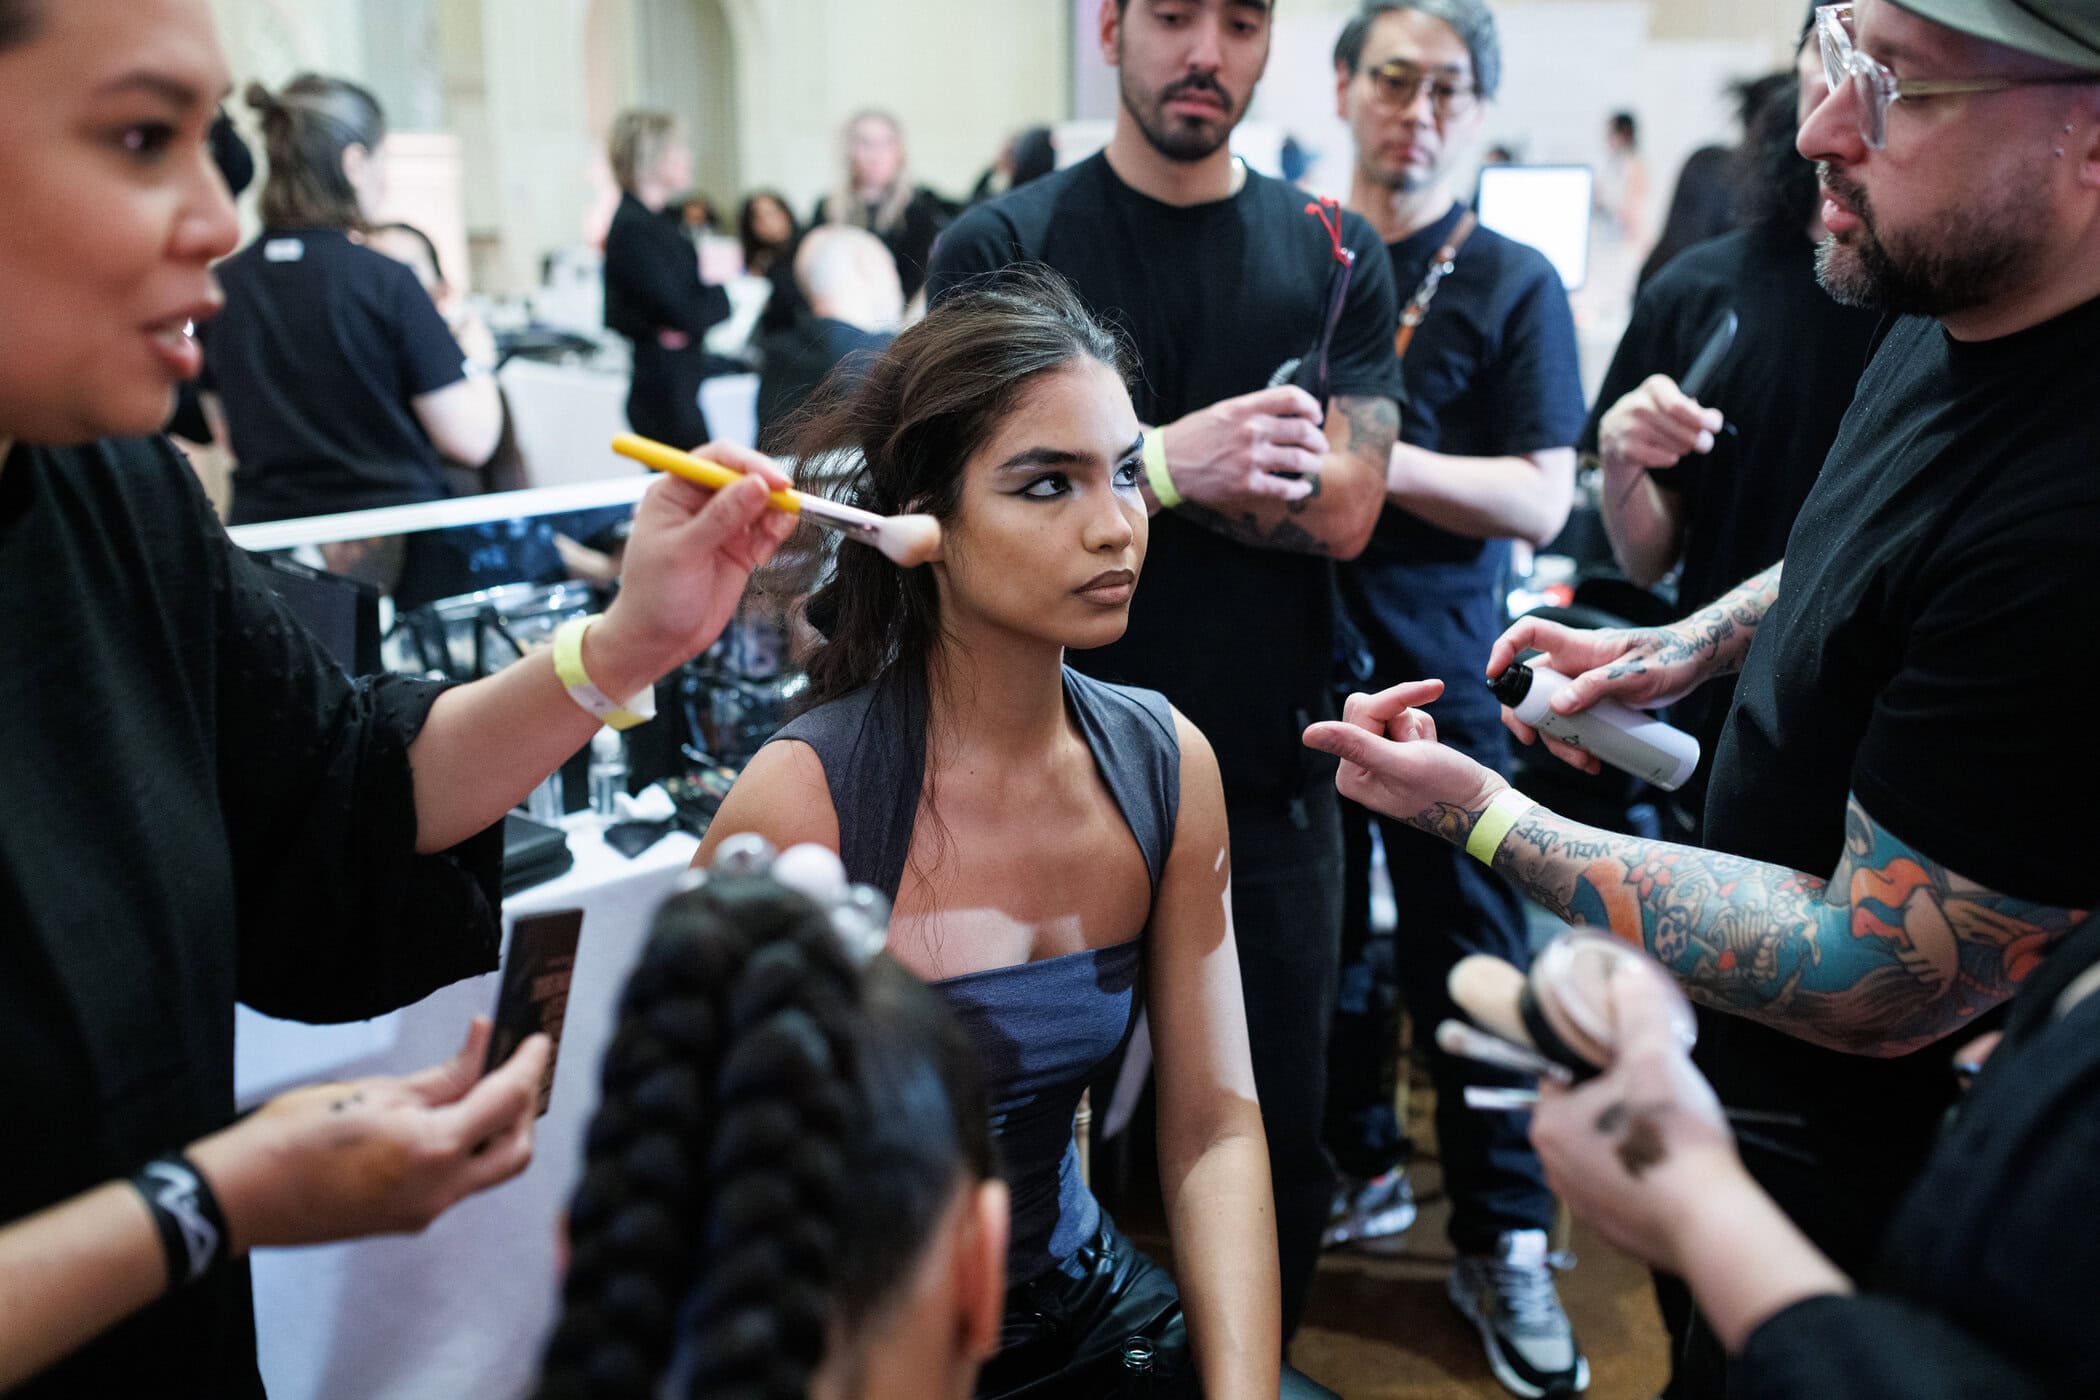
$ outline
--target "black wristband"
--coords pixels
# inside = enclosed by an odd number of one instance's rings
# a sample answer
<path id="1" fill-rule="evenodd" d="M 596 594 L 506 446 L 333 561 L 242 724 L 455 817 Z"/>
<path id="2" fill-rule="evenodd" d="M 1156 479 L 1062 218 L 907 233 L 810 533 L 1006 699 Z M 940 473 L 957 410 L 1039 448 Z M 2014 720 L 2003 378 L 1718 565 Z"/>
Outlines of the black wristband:
<path id="1" fill-rule="evenodd" d="M 207 1181 L 184 1156 L 177 1152 L 149 1162 L 128 1180 L 146 1202 L 162 1240 L 167 1263 L 170 1291 L 202 1279 L 228 1256 L 228 1232 L 224 1215 Z"/>

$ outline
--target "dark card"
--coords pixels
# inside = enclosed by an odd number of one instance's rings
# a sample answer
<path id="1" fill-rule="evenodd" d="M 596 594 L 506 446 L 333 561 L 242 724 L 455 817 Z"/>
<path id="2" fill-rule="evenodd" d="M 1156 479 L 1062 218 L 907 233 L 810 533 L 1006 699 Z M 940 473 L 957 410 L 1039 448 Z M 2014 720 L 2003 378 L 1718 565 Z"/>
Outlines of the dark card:
<path id="1" fill-rule="evenodd" d="M 546 1032 L 558 1053 L 583 913 L 579 908 L 522 916 L 513 925 L 484 1073 L 501 1066 L 523 1041 L 536 1032 Z M 551 1055 L 541 1088 L 539 1113 L 544 1116 L 550 1103 L 555 1070 L 555 1055 Z"/>

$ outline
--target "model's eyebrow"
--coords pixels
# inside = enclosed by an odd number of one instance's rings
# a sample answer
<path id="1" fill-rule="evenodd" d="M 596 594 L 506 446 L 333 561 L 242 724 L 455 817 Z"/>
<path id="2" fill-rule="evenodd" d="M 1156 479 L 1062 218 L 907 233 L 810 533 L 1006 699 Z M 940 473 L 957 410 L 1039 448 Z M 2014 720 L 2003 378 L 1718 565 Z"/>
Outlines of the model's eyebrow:
<path id="1" fill-rule="evenodd" d="M 172 105 L 185 108 L 216 105 L 201 88 L 176 77 L 149 69 L 138 69 L 120 76 L 96 88 L 96 97 L 119 96 L 132 92 L 143 92 L 158 97 Z"/>
<path id="2" fill-rule="evenodd" d="M 1003 473 L 1020 473 L 1048 468 L 1061 468 L 1084 464 L 1092 459 L 1089 454 L 1048 446 L 1034 446 L 1017 453 L 1002 462 L 996 470 Z"/>

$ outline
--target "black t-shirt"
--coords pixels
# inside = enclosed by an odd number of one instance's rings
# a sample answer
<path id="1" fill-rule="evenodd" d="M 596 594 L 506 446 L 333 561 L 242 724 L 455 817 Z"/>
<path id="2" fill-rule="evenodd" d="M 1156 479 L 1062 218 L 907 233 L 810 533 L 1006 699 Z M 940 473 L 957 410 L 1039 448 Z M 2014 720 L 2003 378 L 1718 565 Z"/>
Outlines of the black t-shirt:
<path id="1" fill-rule="evenodd" d="M 1582 451 L 1596 452 L 1600 419 L 1618 400 L 1655 372 L 1682 378 L 1725 310 L 1735 310 L 1739 327 L 1729 352 L 1699 401 L 1724 413 L 1732 430 L 1718 434 L 1712 451 L 1650 474 L 1660 489 L 1678 495 L 1685 527 L 1677 603 L 1684 615 L 1698 610 L 1781 558 L 1796 515 L 1816 480 L 1866 361 L 1880 313 L 1841 305 L 1824 292 L 1814 276 L 1815 245 L 1800 231 L 1749 227 L 1699 244 L 1678 255 L 1641 293 L 1582 435 Z M 1672 721 L 1698 738 L 1708 759 L 1683 797 L 1695 813 L 1735 686 L 1725 679 L 1700 689 L 1670 710 Z"/>
<path id="2" fill-rule="evenodd" d="M 1225 399 L 1260 389 L 1319 340 L 1325 317 L 1334 246 L 1301 190 L 1255 173 L 1228 199 L 1190 207 L 1166 205 L 1130 189 L 1099 155 L 967 212 L 941 239 L 929 287 L 935 300 L 982 274 L 1016 262 L 1039 260 L 1071 279 L 1092 311 L 1128 336 L 1140 361 L 1131 397 L 1140 420 L 1159 425 Z M 1326 558 L 1250 547 L 1163 511 L 1152 518 L 1148 556 L 1124 638 L 1105 648 L 1071 655 L 1072 664 L 1093 676 L 1163 692 L 1205 733 L 1216 749 L 1228 800 L 1284 807 L 1327 772 L 1298 741 L 1304 724 L 1332 710 L 1333 566 Z M 1391 341 L 1398 314 L 1389 262 L 1368 223 L 1345 212 L 1342 235 L 1357 257 L 1329 361 L 1332 394 L 1397 398 L 1401 389 Z"/>
<path id="3" fill-rule="evenodd" d="M 1413 446 L 1453 456 L 1499 457 L 1572 446 L 1583 423 L 1583 400 L 1572 317 L 1561 279 L 1541 253 L 1488 229 L 1475 228 L 1442 281 L 1402 365 L 1408 397 L 1400 437 Z M 1371 652 L 1377 685 L 1426 677 L 1443 678 L 1449 687 L 1437 710 L 1493 717 L 1499 706 L 1481 680 L 1489 649 L 1502 624 L 1501 589 L 1510 543 L 1456 535 L 1389 503 L 1363 556 L 1339 569 L 1340 592 L 1351 619 Z M 1410 297 L 1465 211 L 1456 205 L 1437 223 L 1387 247 L 1400 297 Z"/>
<path id="4" fill-rule="evenodd" d="M 412 400 L 462 380 L 465 357 L 412 269 L 331 229 L 272 229 L 216 269 L 227 299 L 223 312 L 198 327 L 206 355 L 203 388 L 221 397 L 236 462 L 233 515 L 236 522 L 263 521 L 441 499 L 446 495 L 439 454 L 414 414 Z"/>
<path id="5" fill-rule="evenodd" d="M 495 965 L 501 825 L 442 856 L 414 856 L 415 808 L 407 751 L 440 687 L 394 677 L 352 684 L 277 599 L 260 570 L 226 541 L 190 469 L 160 440 L 57 449 L 17 446 L 0 470 L 0 590 L 10 609 L 0 636 L 0 760 L 10 813 L 0 824 L 0 1116 L 9 1149 L 0 1155 L 0 1223 L 22 1218 L 224 1126 L 233 1116 L 233 1014 L 236 998 L 276 1016 L 335 1021 L 372 1016 Z M 240 1264 L 150 1307 L 17 1393 L 21 1397 L 257 1395 L 247 1270 Z"/>
<path id="6" fill-rule="evenodd" d="M 1874 358 L 1789 541 L 1781 591 L 1756 636 L 1715 761 L 1706 810 L 1707 841 L 1717 849 L 1825 876 L 1843 855 L 1846 793 L 1853 790 L 1872 819 L 1946 868 L 2009 896 L 2076 909 L 2100 905 L 2100 865 L 2076 806 L 2100 787 L 2100 754 L 2081 722 L 2097 678 L 2090 640 L 2100 633 L 2100 591 L 2092 572 L 2100 509 L 2100 300 L 1995 342 L 1961 344 L 1927 318 L 1895 321 Z M 1894 1061 L 1841 1056 L 1742 1021 L 1717 1016 L 1701 1047 L 1725 1102 L 1779 1099 L 1808 1112 L 1823 1164 L 1805 1183 L 1819 1196 L 1856 1184 L 1885 1209 L 1915 1170 L 1950 1090 L 1948 1041 Z M 1836 1231 L 1879 1226 L 1880 1213 L 1863 1203 Z"/>

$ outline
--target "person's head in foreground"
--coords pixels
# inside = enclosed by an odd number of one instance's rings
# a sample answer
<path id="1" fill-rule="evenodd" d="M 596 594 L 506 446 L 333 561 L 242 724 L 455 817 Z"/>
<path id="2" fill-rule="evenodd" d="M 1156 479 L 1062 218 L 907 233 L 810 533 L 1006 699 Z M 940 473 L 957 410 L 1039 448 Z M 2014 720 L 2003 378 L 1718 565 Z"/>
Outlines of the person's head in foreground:
<path id="1" fill-rule="evenodd" d="M 847 694 L 898 668 L 911 672 L 937 665 L 941 649 L 989 642 L 1076 648 L 1100 647 L 1122 635 L 1147 543 L 1140 430 L 1126 387 L 1121 347 L 1054 273 L 1034 272 L 1002 275 L 948 297 L 876 358 L 842 398 L 843 377 L 830 381 L 794 443 L 810 487 L 847 471 L 845 500 L 883 514 L 922 512 L 940 521 L 943 544 L 930 567 L 902 571 L 871 549 L 839 547 L 833 574 L 809 603 L 810 621 L 830 639 L 809 659 L 811 705 Z"/>
<path id="2" fill-rule="evenodd" d="M 569 1222 L 570 1259 L 561 1316 L 548 1347 L 539 1400 L 649 1400 L 664 1393 L 779 1400 L 957 1400 L 970 1395 L 979 1362 L 997 1348 L 1008 1219 L 972 1048 L 936 994 L 881 954 L 864 962 L 840 937 L 830 897 L 816 898 L 725 858 L 705 883 L 666 902 L 623 995 Z M 835 856 L 801 847 L 773 867 L 817 860 L 829 873 L 811 886 L 845 890 Z"/>

